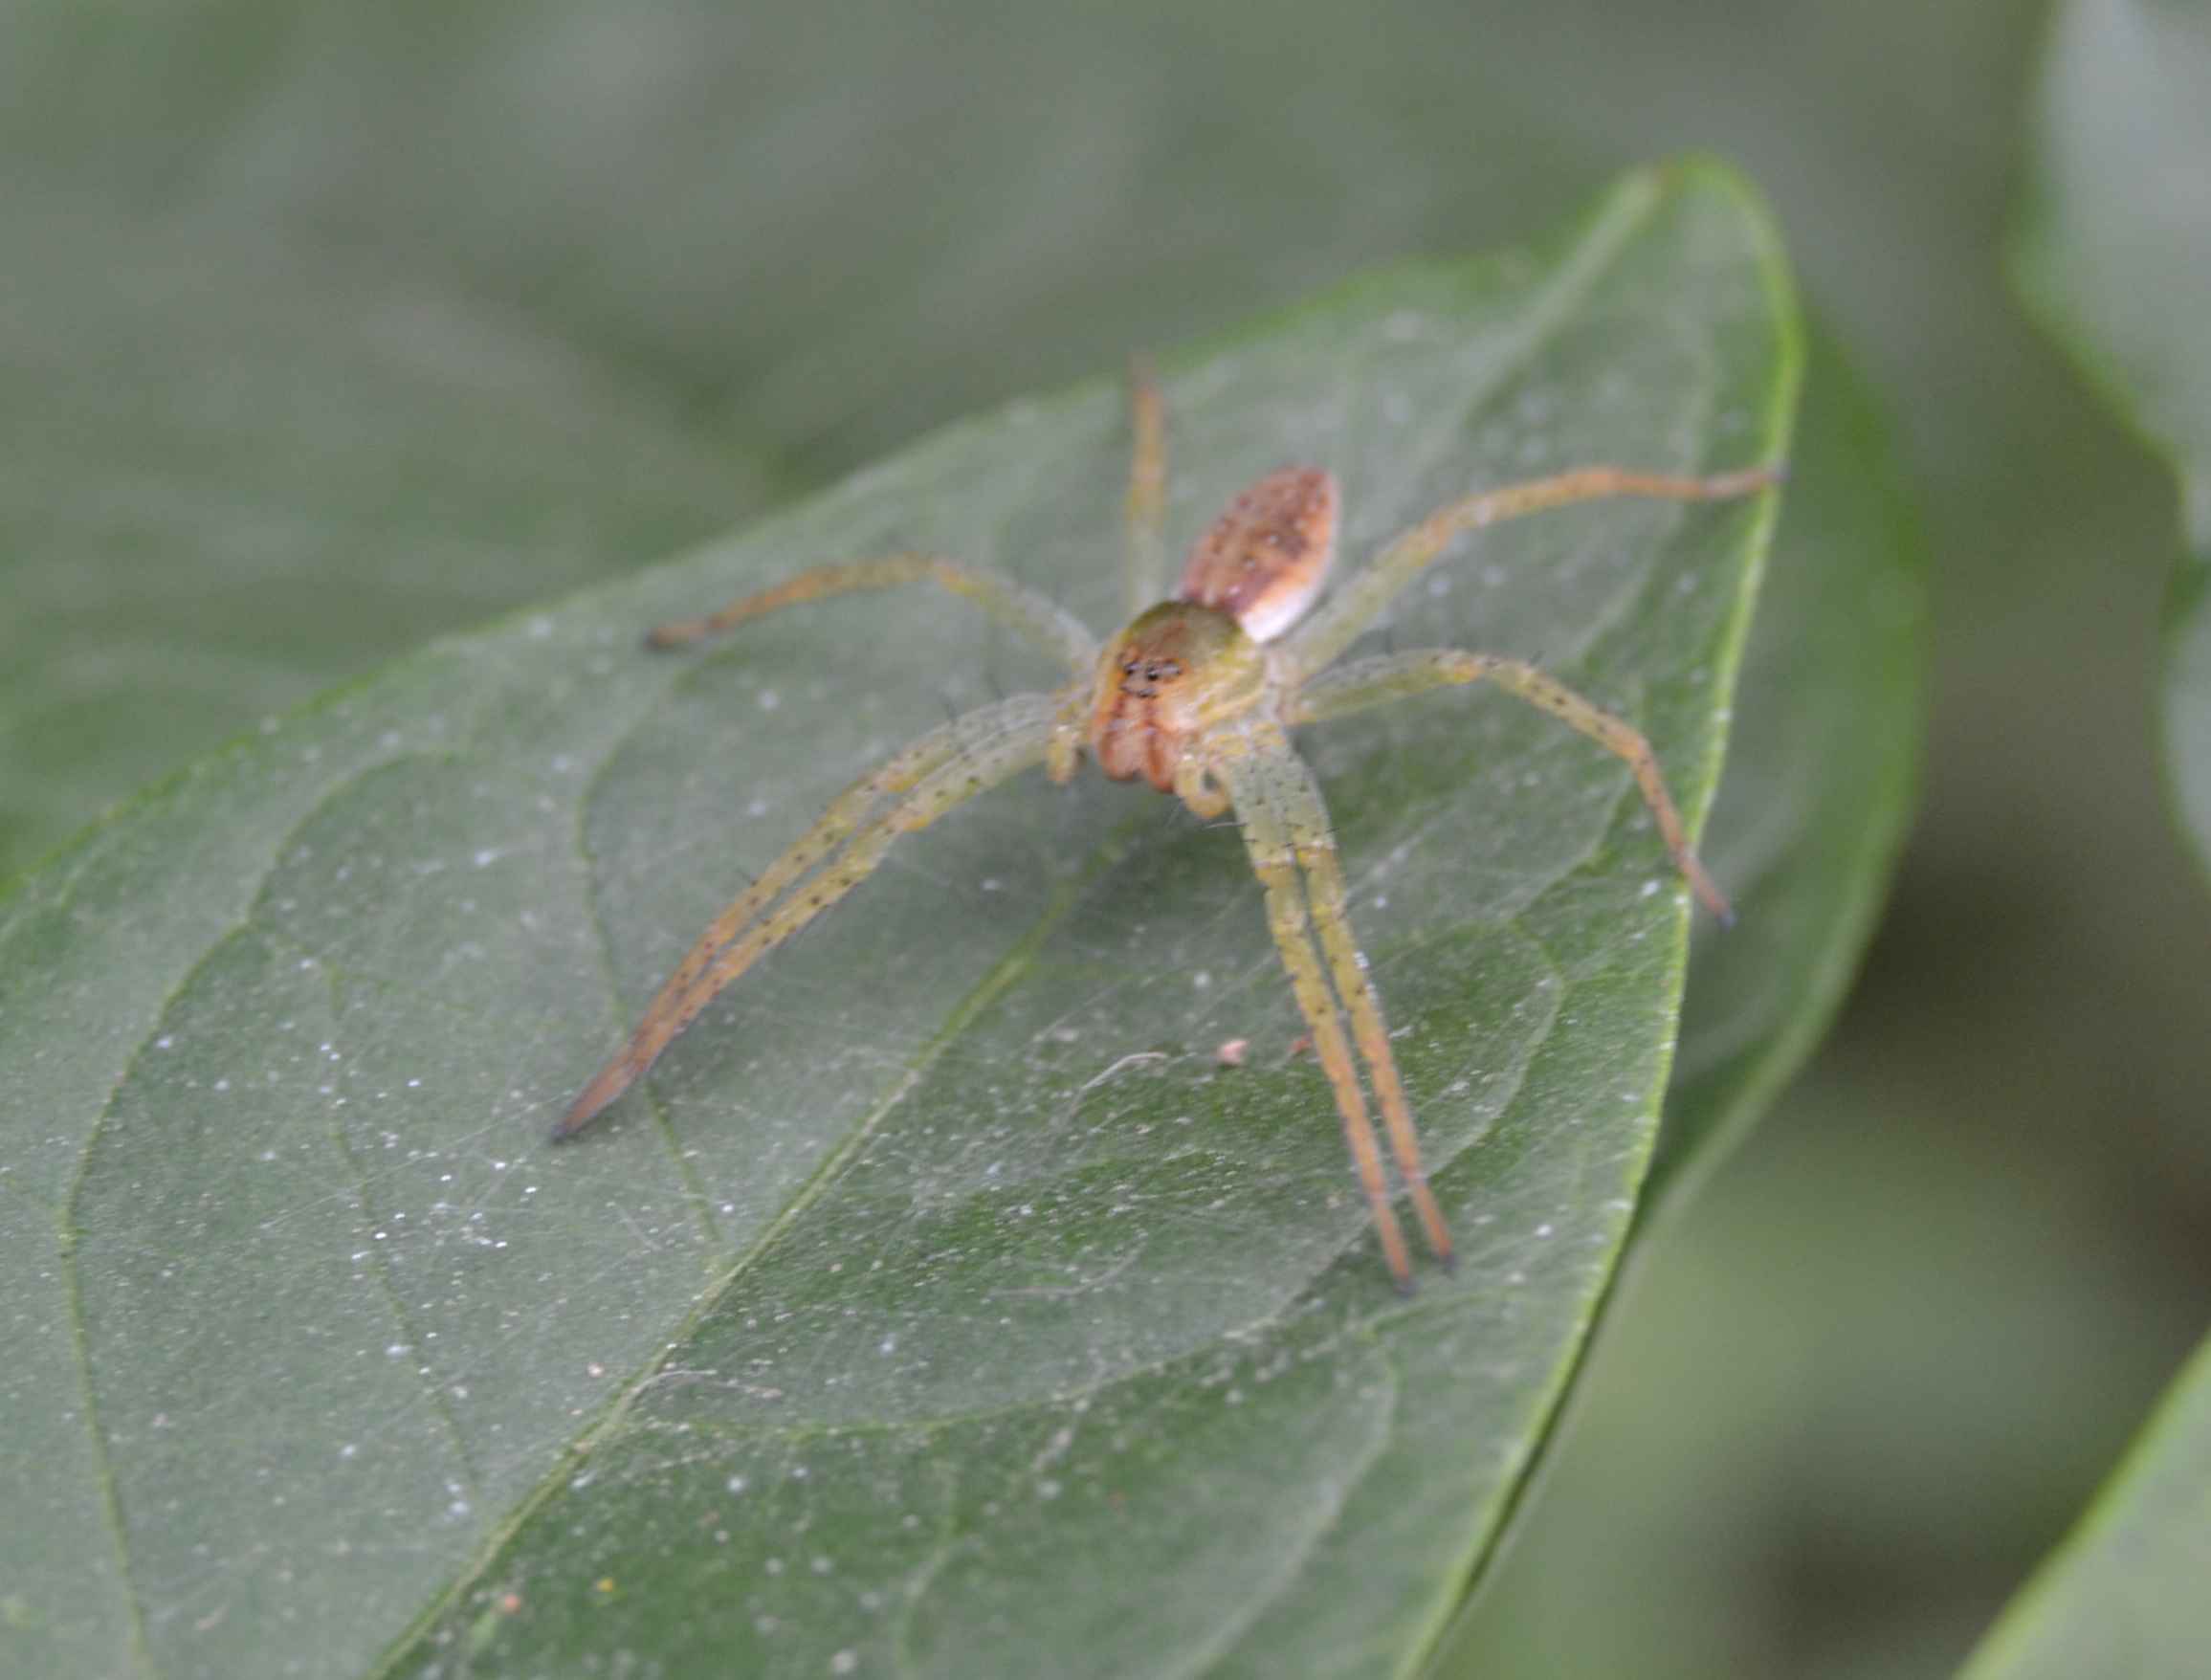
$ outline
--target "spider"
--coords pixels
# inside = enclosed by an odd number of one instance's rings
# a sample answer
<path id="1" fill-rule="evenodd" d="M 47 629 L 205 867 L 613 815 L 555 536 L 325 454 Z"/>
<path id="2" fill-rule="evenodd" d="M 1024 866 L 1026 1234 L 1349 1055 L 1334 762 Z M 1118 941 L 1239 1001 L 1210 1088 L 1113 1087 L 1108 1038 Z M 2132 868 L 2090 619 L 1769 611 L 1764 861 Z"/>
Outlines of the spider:
<path id="1" fill-rule="evenodd" d="M 1397 1169 L 1434 1256 L 1449 1267 L 1452 1244 L 1421 1161 L 1416 1132 L 1379 1001 L 1350 926 L 1337 848 L 1317 782 L 1291 744 L 1291 730 L 1439 688 L 1488 680 L 1584 734 L 1627 763 L 1675 865 L 1710 910 L 1730 920 L 1728 905 L 1691 848 L 1648 741 L 1640 732 L 1517 658 L 1446 648 L 1333 663 L 1405 586 L 1465 532 L 1508 519 L 1601 497 L 1634 497 L 1693 501 L 1742 497 L 1777 483 L 1779 469 L 1756 467 L 1697 478 L 1592 466 L 1473 494 L 1445 504 L 1389 542 L 1314 611 L 1333 563 L 1340 497 L 1333 474 L 1308 465 L 1272 471 L 1237 495 L 1191 546 L 1175 596 L 1159 599 L 1166 474 L 1165 401 L 1140 359 L 1128 378 L 1133 453 L 1126 503 L 1124 573 L 1131 622 L 1102 646 L 1067 611 L 1009 577 L 932 554 L 905 553 L 812 568 L 711 614 L 652 629 L 649 648 L 679 649 L 789 606 L 844 593 L 928 582 L 967 599 L 1065 661 L 1071 679 L 1056 692 L 1002 698 L 929 732 L 852 785 L 711 924 L 658 992 L 626 1044 L 577 1096 L 552 1136 L 569 1138 L 627 1091 L 718 993 L 868 877 L 900 835 L 923 829 L 959 804 L 1040 763 L 1055 784 L 1070 781 L 1086 752 L 1110 779 L 1146 780 L 1206 820 L 1233 811 L 1265 898 L 1269 926 L 1332 1094 L 1374 1227 L 1397 1288 L 1409 1293 L 1413 1272 L 1353 1051 L 1362 1058 Z"/>

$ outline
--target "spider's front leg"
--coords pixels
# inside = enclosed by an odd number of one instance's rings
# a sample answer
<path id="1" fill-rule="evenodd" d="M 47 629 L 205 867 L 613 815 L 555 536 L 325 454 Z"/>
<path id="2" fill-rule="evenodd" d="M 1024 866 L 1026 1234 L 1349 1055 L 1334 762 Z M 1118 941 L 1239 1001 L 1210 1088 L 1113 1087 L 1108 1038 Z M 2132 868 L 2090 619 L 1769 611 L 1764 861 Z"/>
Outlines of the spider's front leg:
<path id="1" fill-rule="evenodd" d="M 1054 602 L 1001 573 L 932 554 L 910 552 L 811 567 L 767 589 L 745 594 L 711 614 L 661 624 L 647 633 L 647 646 L 660 650 L 679 649 L 721 634 L 744 623 L 786 608 L 849 593 L 879 591 L 918 583 L 929 584 L 970 601 L 1064 663 L 1071 675 L 1087 674 L 1097 655 L 1097 642 L 1085 626 Z"/>
<path id="2" fill-rule="evenodd" d="M 922 829 L 947 810 L 1045 758 L 1059 728 L 1060 696 L 1030 694 L 981 707 L 921 738 L 837 798 L 815 826 L 770 864 L 756 882 L 717 918 L 665 983 L 627 1043 L 580 1094 L 553 1133 L 556 1141 L 574 1135 L 627 1091 L 713 998 L 755 962 L 849 893 L 879 866 L 898 835 Z"/>
<path id="3" fill-rule="evenodd" d="M 1252 866 L 1265 891 L 1270 926 L 1338 1109 L 1345 1134 L 1384 1254 L 1401 1293 L 1412 1289 L 1405 1241 L 1391 1206 L 1386 1175 L 1342 1020 L 1348 1011 L 1352 1038 L 1365 1060 L 1399 1170 L 1432 1250 L 1448 1267 L 1453 1257 L 1448 1232 L 1426 1177 L 1408 1102 L 1391 1052 L 1385 1022 L 1351 930 L 1336 847 L 1317 785 L 1278 728 L 1252 724 L 1205 767 L 1235 806 Z M 1314 948 L 1316 935 L 1326 969 Z"/>

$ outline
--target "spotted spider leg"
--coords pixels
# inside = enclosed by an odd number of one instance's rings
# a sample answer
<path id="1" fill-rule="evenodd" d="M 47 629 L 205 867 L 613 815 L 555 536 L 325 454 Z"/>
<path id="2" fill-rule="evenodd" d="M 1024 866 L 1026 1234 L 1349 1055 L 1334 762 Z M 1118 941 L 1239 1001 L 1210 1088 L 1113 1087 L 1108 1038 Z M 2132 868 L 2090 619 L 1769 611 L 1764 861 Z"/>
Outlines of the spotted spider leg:
<path id="1" fill-rule="evenodd" d="M 765 590 L 746 594 L 713 613 L 658 625 L 645 639 L 656 650 L 686 647 L 784 608 L 838 595 L 928 583 L 973 602 L 1061 661 L 1076 680 L 1053 696 L 1026 695 L 981 709 L 921 738 L 834 800 L 827 812 L 715 920 L 659 991 L 625 1047 L 580 1094 L 553 1133 L 557 1140 L 574 1135 L 621 1095 L 722 988 L 852 889 L 879 865 L 896 835 L 926 826 L 944 810 L 1040 761 L 1055 781 L 1068 781 L 1079 762 L 1081 702 L 1100 647 L 1088 629 L 1057 604 L 1003 574 L 931 554 L 909 552 L 809 568 Z M 1126 582 L 1139 607 L 1151 604 L 1161 569 L 1166 462 L 1163 399 L 1146 361 L 1131 363 L 1129 391 L 1134 447 L 1126 509 Z"/>
<path id="2" fill-rule="evenodd" d="M 1615 754 L 1628 765 L 1673 860 L 1699 898 L 1724 923 L 1733 920 L 1732 909 L 1691 848 L 1647 738 L 1622 718 L 1599 707 L 1525 661 L 1505 656 L 1449 650 L 1425 650 L 1360 660 L 1327 671 L 1305 683 L 1284 708 L 1286 721 L 1295 724 L 1319 721 L 1416 696 L 1439 687 L 1459 686 L 1486 680 L 1556 718 Z"/>
<path id="3" fill-rule="evenodd" d="M 1208 765 L 1235 807 L 1251 864 L 1264 891 L 1271 932 L 1334 1094 L 1346 1139 L 1388 1265 L 1401 1292 L 1411 1291 L 1411 1271 L 1406 1244 L 1394 1213 L 1380 1147 L 1352 1055 L 1353 1043 L 1363 1057 L 1396 1162 L 1432 1251 L 1448 1266 L 1453 1257 L 1450 1240 L 1422 1164 L 1411 1111 L 1392 1054 L 1385 1021 L 1351 929 L 1337 848 L 1318 785 L 1278 725 L 1249 723 L 1221 744 Z"/>
<path id="4" fill-rule="evenodd" d="M 1586 501 L 1625 497 L 1692 501 L 1735 498 L 1772 486 L 1782 477 L 1779 469 L 1752 468 L 1700 477 L 1649 474 L 1607 466 L 1591 466 L 1471 495 L 1446 504 L 1391 541 L 1363 570 L 1346 582 L 1282 641 L 1280 669 L 1293 680 L 1318 673 L 1340 653 L 1382 613 L 1390 601 L 1462 533 L 1524 516 Z"/>
<path id="5" fill-rule="evenodd" d="M 812 829 L 784 852 L 709 927 L 663 985 L 625 1046 L 581 1093 L 553 1132 L 556 1140 L 571 1137 L 621 1095 L 722 989 L 855 888 L 880 865 L 899 835 L 920 830 L 951 808 L 1047 759 L 1063 703 L 1058 696 L 1028 693 L 979 708 L 921 737 L 837 798 Z"/>
<path id="6" fill-rule="evenodd" d="M 682 648 L 784 608 L 847 593 L 882 590 L 915 583 L 929 583 L 970 601 L 1064 663 L 1073 675 L 1087 674 L 1097 658 L 1098 643 L 1087 627 L 1058 604 L 1000 573 L 929 554 L 911 552 L 809 568 L 768 589 L 742 596 L 713 614 L 661 624 L 647 634 L 647 646 L 663 650 Z"/>

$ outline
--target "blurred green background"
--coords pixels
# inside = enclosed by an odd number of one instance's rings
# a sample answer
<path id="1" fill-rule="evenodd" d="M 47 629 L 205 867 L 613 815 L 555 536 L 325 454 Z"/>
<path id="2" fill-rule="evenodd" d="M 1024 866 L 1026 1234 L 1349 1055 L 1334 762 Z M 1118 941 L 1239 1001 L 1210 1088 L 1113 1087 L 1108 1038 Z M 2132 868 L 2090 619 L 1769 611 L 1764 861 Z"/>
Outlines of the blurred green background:
<path id="1" fill-rule="evenodd" d="M 1771 193 L 1807 291 L 1885 401 L 1927 525 L 1938 658 L 1923 806 L 1883 929 L 1839 1031 L 1758 1133 L 1636 1262 L 1523 1526 L 1438 1665 L 1460 1675 L 1911 1675 L 1947 1672 L 2075 1514 L 2199 1333 L 2211 1279 L 2211 901 L 2162 804 L 2154 704 L 2160 600 L 2178 543 L 2171 484 L 2020 314 L 2000 268 L 2045 10 L 2011 0 L 1744 5 L 992 6 L 201 3 L 102 9 L 19 0 L 0 9 L 0 352 L 11 378 L 0 414 L 0 864 L 20 866 L 117 796 L 267 713 L 435 633 L 657 555 L 853 467 L 935 423 L 1237 321 L 1372 263 L 1480 249 L 1545 228 L 1624 165 L 1695 146 L 1735 159 Z M 399 506 L 420 541 L 404 558 L 349 534 Z M 264 517 L 261 544 L 203 538 L 243 506 Z"/>

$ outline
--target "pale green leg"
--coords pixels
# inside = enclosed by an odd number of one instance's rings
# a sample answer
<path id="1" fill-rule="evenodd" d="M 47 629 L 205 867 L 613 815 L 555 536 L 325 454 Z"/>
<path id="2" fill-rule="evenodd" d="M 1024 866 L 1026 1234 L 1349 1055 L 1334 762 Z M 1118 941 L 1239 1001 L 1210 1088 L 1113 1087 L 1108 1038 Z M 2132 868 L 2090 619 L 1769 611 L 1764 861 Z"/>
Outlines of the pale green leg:
<path id="1" fill-rule="evenodd" d="M 1126 502 L 1124 572 L 1126 611 L 1131 619 L 1165 598 L 1163 524 L 1167 464 L 1163 396 L 1147 358 L 1136 357 L 1130 364 L 1128 398 L 1133 436 L 1131 470 Z"/>
<path id="2" fill-rule="evenodd" d="M 1602 498 L 1639 497 L 1689 501 L 1733 498 L 1778 483 L 1778 469 L 1755 468 L 1705 477 L 1655 475 L 1599 465 L 1480 493 L 1447 504 L 1392 541 L 1366 568 L 1344 584 L 1306 621 L 1284 639 L 1285 669 L 1310 674 L 1325 668 L 1381 614 L 1390 601 L 1463 532 L 1546 510 Z"/>
<path id="3" fill-rule="evenodd" d="M 1524 660 L 1451 650 L 1415 652 L 1362 660 L 1327 672 L 1308 681 L 1285 709 L 1288 722 L 1315 722 L 1442 688 L 1487 680 L 1557 718 L 1626 762 L 1675 863 L 1700 899 L 1725 923 L 1734 917 L 1731 908 L 1692 850 L 1647 738 L 1624 719 L 1604 711 Z"/>
<path id="4" fill-rule="evenodd" d="M 1062 662 L 1073 676 L 1088 676 L 1098 655 L 1098 645 L 1086 627 L 1057 604 L 1002 574 L 929 554 L 904 553 L 871 560 L 825 565 L 806 570 L 773 587 L 740 598 L 713 614 L 663 624 L 648 633 L 647 644 L 657 649 L 686 646 L 783 608 L 846 593 L 879 590 L 915 583 L 930 583 L 969 600 Z"/>
<path id="5" fill-rule="evenodd" d="M 1284 747 L 1279 795 L 1299 864 L 1303 868 L 1310 913 L 1337 993 L 1350 1017 L 1354 1039 L 1367 1066 L 1394 1157 L 1432 1251 L 1448 1268 L 1455 1257 L 1445 1222 L 1427 1183 L 1409 1103 L 1395 1063 L 1382 1006 L 1352 931 L 1338 851 L 1319 787 L 1307 765 Z"/>
<path id="6" fill-rule="evenodd" d="M 1384 1113 L 1394 1152 L 1432 1247 L 1448 1264 L 1451 1246 L 1423 1171 L 1409 1112 L 1376 1000 L 1352 939 L 1324 808 L 1309 773 L 1277 732 L 1270 740 L 1245 737 L 1242 751 L 1217 759 L 1211 767 L 1233 800 L 1254 872 L 1262 882 L 1271 930 L 1336 1100 L 1345 1137 L 1384 1255 L 1401 1291 L 1411 1290 L 1410 1255 L 1392 1207 L 1381 1147 L 1363 1096 L 1338 997 L 1340 993 Z M 1325 971 L 1314 943 L 1316 932 L 1328 958 Z"/>
<path id="7" fill-rule="evenodd" d="M 897 836 L 922 829 L 947 810 L 1045 759 L 1052 737 L 1057 704 L 1052 696 L 1028 694 L 978 709 L 918 740 L 833 802 L 827 813 L 713 923 L 661 988 L 626 1045 L 585 1088 L 554 1132 L 556 1139 L 573 1135 L 623 1094 L 714 998 L 756 962 L 857 886 L 880 864 Z M 882 799 L 900 796 L 893 807 L 869 816 Z"/>

